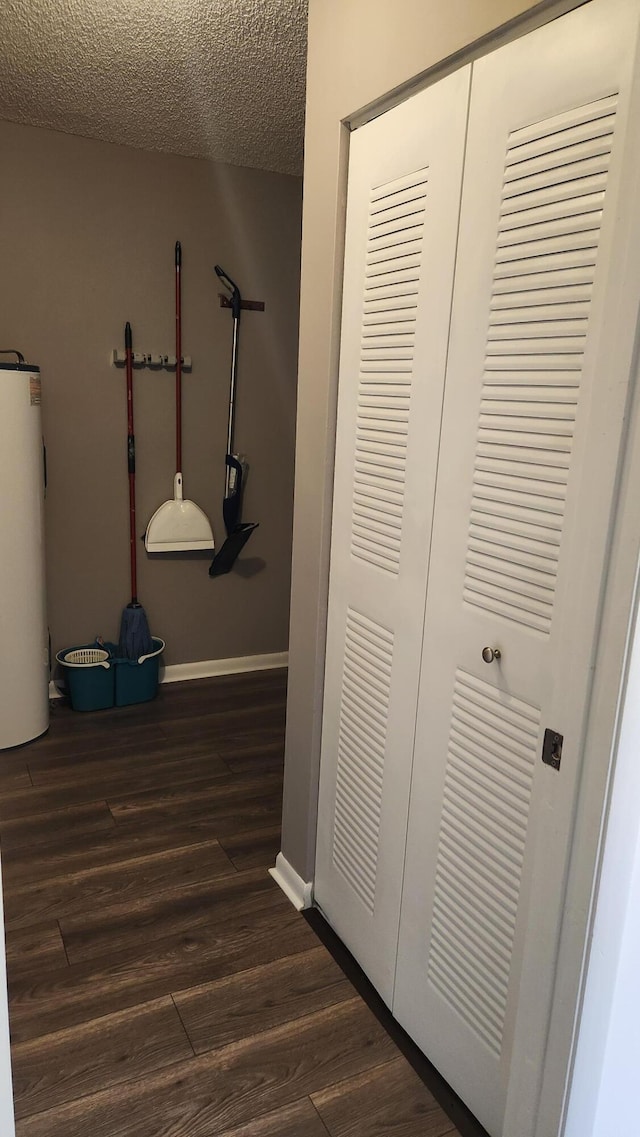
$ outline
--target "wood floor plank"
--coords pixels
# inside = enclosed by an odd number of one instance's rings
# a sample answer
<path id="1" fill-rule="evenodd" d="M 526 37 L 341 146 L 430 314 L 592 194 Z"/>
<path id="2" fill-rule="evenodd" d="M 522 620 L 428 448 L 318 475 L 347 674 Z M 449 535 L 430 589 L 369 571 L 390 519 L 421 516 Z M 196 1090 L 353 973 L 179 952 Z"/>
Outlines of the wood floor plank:
<path id="1" fill-rule="evenodd" d="M 173 939 L 163 938 L 158 944 L 151 941 L 108 960 L 100 959 L 50 972 L 41 972 L 23 979 L 9 971 L 10 1016 L 12 1036 L 18 1042 L 81 1023 L 95 1017 L 265 963 L 316 946 L 318 941 L 304 920 L 278 890 L 264 893 L 258 904 L 253 896 L 238 900 L 234 913 L 227 917 L 224 925 L 213 923 L 193 929 Z"/>
<path id="2" fill-rule="evenodd" d="M 155 1073 L 143 1080 L 130 1082 L 21 1121 L 18 1137 L 84 1137 L 89 1132 L 96 1137 L 211 1137 L 271 1111 L 291 1104 L 337 1080 L 357 1074 L 392 1057 L 395 1046 L 359 997 L 296 1021 Z"/>
<path id="3" fill-rule="evenodd" d="M 32 783 L 29 771 L 25 762 L 23 761 L 8 760 L 5 756 L 0 756 L 0 795 L 31 787 Z"/>
<path id="4" fill-rule="evenodd" d="M 231 745 L 221 739 L 218 743 L 218 752 L 221 758 L 230 770 L 235 773 L 256 775 L 263 772 L 274 771 L 282 772 L 284 767 L 284 740 L 279 736 L 270 741 L 254 742 L 244 746 Z"/>
<path id="5" fill-rule="evenodd" d="M 216 731 L 215 735 L 216 745 L 220 752 L 246 751 L 255 747 L 284 747 L 285 719 L 284 714 L 272 715 L 268 721 L 261 723 L 260 717 L 256 716 L 252 721 L 246 717 L 242 718 L 238 716 L 236 721 L 228 723 L 222 731 Z"/>
<path id="6" fill-rule="evenodd" d="M 155 702 L 153 721 L 161 723 L 169 720 L 174 722 L 200 714 L 227 714 L 238 711 L 262 709 L 277 705 L 281 707 L 286 700 L 287 678 L 286 669 L 278 671 L 247 673 L 218 677 L 213 684 L 210 679 L 196 680 L 185 683 L 163 685 Z"/>
<path id="7" fill-rule="evenodd" d="M 217 757 L 217 749 L 208 735 L 193 735 L 177 740 L 167 738 L 164 731 L 159 728 L 148 737 L 134 742 L 114 729 L 102 733 L 100 737 L 101 745 L 86 752 L 75 740 L 63 750 L 57 749 L 52 752 L 45 750 L 37 756 L 32 757 L 28 766 L 36 785 L 44 785 L 67 774 L 75 774 L 78 779 L 92 778 L 92 768 L 120 769 L 134 773 L 140 769 L 148 771 L 151 778 L 165 763 L 177 762 L 184 755 Z"/>
<path id="8" fill-rule="evenodd" d="M 210 835 L 218 838 L 261 823 L 269 824 L 275 808 L 281 801 L 281 779 L 276 774 L 246 780 L 230 775 L 228 780 L 220 778 L 209 791 L 183 787 L 173 790 L 147 791 L 108 800 L 116 824 L 135 821 L 138 826 L 146 820 L 154 825 L 192 823 L 200 817 L 209 824 Z M 270 821 L 263 821 L 266 816 Z"/>
<path id="9" fill-rule="evenodd" d="M 15 887 L 9 881 L 4 891 L 5 925 L 11 929 L 25 927 L 53 917 L 58 920 L 74 918 L 79 919 L 96 910 L 114 905 L 135 904 L 141 899 L 147 899 L 169 889 L 184 888 L 194 882 L 201 882 L 236 873 L 236 869 L 217 841 L 206 841 L 124 860 Z"/>
<path id="10" fill-rule="evenodd" d="M 15 1108 L 18 1118 L 56 1107 L 74 1099 L 148 1074 L 173 1063 L 192 1057 L 192 1051 L 171 997 L 166 997 L 128 1010 L 104 1016 L 83 1025 L 13 1046 L 12 1057 Z"/>
<path id="11" fill-rule="evenodd" d="M 312 1094 L 311 1099 L 331 1137 L 378 1137 L 381 1133 L 388 1137 L 443 1137 L 456 1132 L 451 1121 L 413 1070 L 404 1057 L 397 1057 L 390 1062 L 340 1082 L 336 1085 Z"/>
<path id="12" fill-rule="evenodd" d="M 37 765 L 31 764 L 30 770 L 34 786 L 41 789 L 83 784 L 105 784 L 113 787 L 112 792 L 135 792 L 149 787 L 175 784 L 216 772 L 227 773 L 217 751 L 209 739 L 175 741 L 167 740 L 149 747 L 141 754 L 133 754 L 130 748 L 118 748 L 105 752 L 97 752 L 78 762 L 73 754 L 57 757 Z"/>
<path id="13" fill-rule="evenodd" d="M 198 755 L 195 760 L 187 758 L 159 771 L 153 767 L 148 771 L 143 768 L 122 769 L 115 773 L 102 769 L 93 769 L 94 781 L 89 781 L 73 776 L 58 784 L 31 786 L 9 792 L 0 792 L 0 822 L 45 813 L 119 795 L 147 791 L 150 784 L 156 789 L 186 785 L 197 791 L 214 786 L 218 778 L 229 778 L 230 768 L 219 758 L 209 758 L 205 764 Z"/>
<path id="14" fill-rule="evenodd" d="M 196 1054 L 202 1053 L 297 1018 L 352 997 L 353 989 L 327 950 L 319 946 L 306 952 L 280 959 L 265 965 L 181 992 L 174 992 L 174 1000 Z"/>
<path id="15" fill-rule="evenodd" d="M 128 724 L 127 728 L 108 727 L 92 733 L 74 734 L 63 728 L 59 728 L 28 750 L 27 764 L 30 771 L 54 769 L 75 764 L 80 773 L 85 764 L 99 760 L 108 760 L 111 755 L 115 758 L 128 754 L 137 761 L 145 761 L 148 755 L 171 746 L 160 724 Z"/>
<path id="16" fill-rule="evenodd" d="M 12 977 L 20 977 L 34 972 L 38 975 L 49 969 L 63 968 L 68 971 L 68 963 L 60 930 L 56 920 L 49 920 L 26 928 L 5 930 L 6 953 L 7 967 Z"/>
<path id="17" fill-rule="evenodd" d="M 60 789 L 42 789 L 31 787 L 0 793 L 0 826 L 15 819 L 28 818 L 35 815 L 49 814 L 78 805 L 88 804 L 104 799 L 105 795 L 91 786 L 89 791 L 86 786 L 73 783 Z"/>
<path id="18" fill-rule="evenodd" d="M 245 873 L 236 873 L 186 886 L 180 885 L 169 887 L 149 898 L 136 897 L 135 901 L 105 905 L 77 918 L 61 919 L 60 926 L 69 961 L 76 963 L 132 950 L 150 940 L 157 942 L 163 938 L 171 938 L 188 933 L 201 926 L 217 926 L 224 929 L 225 922 L 233 917 L 239 903 L 260 905 L 261 897 L 275 887 L 263 870 L 251 870 Z"/>
<path id="19" fill-rule="evenodd" d="M 218 1137 L 328 1137 L 327 1130 L 308 1097 L 259 1118 L 254 1118 L 248 1123 L 221 1133 Z"/>
<path id="20" fill-rule="evenodd" d="M 171 851 L 190 845 L 206 843 L 215 839 L 204 817 L 192 824 L 184 823 L 173 826 L 147 823 L 139 826 L 120 823 L 109 829 L 89 834 L 70 835 L 57 842 L 33 849 L 23 847 L 2 853 L 3 878 L 7 888 L 13 889 L 65 875 L 71 876 L 86 870 L 108 868 L 117 863 Z M 246 868 L 261 866 L 247 863 Z"/>
<path id="21" fill-rule="evenodd" d="M 105 801 L 94 801 L 52 811 L 32 815 L 22 818 L 0 822 L 0 841 L 4 858 L 5 850 L 12 850 L 26 846 L 30 848 L 66 840 L 72 834 L 85 836 L 100 830 L 112 828 L 115 824 L 114 819 Z"/>
<path id="22" fill-rule="evenodd" d="M 237 870 L 241 871 L 262 866 L 272 866 L 280 849 L 281 841 L 281 824 L 220 837 L 220 843 L 225 852 Z"/>
<path id="23" fill-rule="evenodd" d="M 259 782 L 252 783 L 246 798 L 236 781 L 232 793 L 223 798 L 212 792 L 199 793 L 197 789 L 171 795 L 163 791 L 117 809 L 117 819 L 107 810 L 103 823 L 81 825 L 77 819 L 72 827 L 67 827 L 64 812 L 54 815 L 58 825 L 50 825 L 46 815 L 41 829 L 41 819 L 27 819 L 5 823 L 12 831 L 9 845 L 2 841 L 2 865 L 6 879 L 14 885 L 80 870 L 93 864 L 106 863 L 135 856 L 137 851 L 152 851 L 227 836 L 257 828 L 279 826 L 282 808 L 281 795 L 271 780 L 261 791 Z"/>
<path id="24" fill-rule="evenodd" d="M 34 785 L 47 784 L 49 771 L 52 778 L 68 775 L 71 770 L 78 778 L 82 778 L 85 770 L 97 763 L 112 763 L 125 762 L 131 766 L 134 754 L 137 761 L 146 763 L 148 754 L 161 751 L 169 742 L 158 727 L 156 738 L 143 747 L 120 733 L 102 732 L 91 739 L 88 746 L 59 733 L 51 734 L 48 746 L 30 749 L 28 765 Z"/>
<path id="25" fill-rule="evenodd" d="M 248 801 L 240 793 L 237 799 L 216 799 L 216 795 L 191 793 L 178 802 L 162 801 L 132 817 L 126 814 L 119 814 L 115 819 L 117 827 L 122 829 L 123 833 L 136 833 L 143 841 L 149 834 L 190 830 L 193 841 L 214 838 L 220 841 L 239 832 L 244 832 L 251 829 L 272 827 L 281 823 L 282 811 L 282 793 L 275 792 L 270 785 L 265 787 L 263 794 L 256 792 Z"/>
<path id="26" fill-rule="evenodd" d="M 236 710 L 212 710 L 189 717 L 168 719 L 163 725 L 163 730 L 166 737 L 174 740 L 207 735 L 216 744 L 224 740 L 231 746 L 240 746 L 258 742 L 263 738 L 271 740 L 282 736 L 285 726 L 285 710 L 280 699 L 276 695 L 270 705 L 259 707 L 240 707 Z"/>
<path id="27" fill-rule="evenodd" d="M 28 766 L 46 755 L 64 755 L 72 748 L 79 755 L 108 751 L 113 744 L 129 745 L 133 752 L 143 752 L 146 747 L 167 738 L 162 728 L 157 722 L 131 722 L 127 708 L 120 709 L 121 721 L 105 718 L 113 712 L 99 712 L 83 716 L 66 708 L 62 710 L 53 709 L 51 717 L 51 728 L 47 735 L 20 749 L 21 756 Z"/>
<path id="28" fill-rule="evenodd" d="M 167 807 L 185 805 L 188 813 L 202 795 L 199 789 L 194 789 L 190 786 L 162 787 L 158 790 L 152 786 L 148 789 L 133 792 L 122 795 L 112 795 L 109 804 L 114 817 L 119 820 L 139 816 L 149 812 L 153 813 L 164 811 Z M 239 801 L 244 804 L 276 792 L 281 788 L 281 778 L 276 772 L 248 779 L 240 779 L 228 771 L 226 777 L 217 779 L 206 802 L 207 809 L 212 805 L 223 805 L 228 801 L 234 804 Z"/>

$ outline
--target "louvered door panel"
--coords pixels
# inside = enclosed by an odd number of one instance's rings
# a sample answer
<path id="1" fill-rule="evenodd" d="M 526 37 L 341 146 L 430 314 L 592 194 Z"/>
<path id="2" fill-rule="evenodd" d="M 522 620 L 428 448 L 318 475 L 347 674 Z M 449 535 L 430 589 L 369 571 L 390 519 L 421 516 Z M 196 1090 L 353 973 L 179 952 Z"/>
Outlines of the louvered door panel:
<path id="1" fill-rule="evenodd" d="M 507 145 L 479 420 L 464 590 L 465 601 L 548 635 L 551 627 L 567 485 L 613 135 L 617 100 L 612 96 L 537 125 L 534 138 L 530 129 L 512 131 Z M 583 301 L 567 310 L 566 269 L 578 263 L 582 271 Z M 531 305 L 525 278 L 544 276 L 547 305 Z M 584 206 L 583 178 L 575 173 L 584 162 L 590 171 L 590 191 Z M 529 557 L 533 553 L 539 558 L 533 571 Z M 545 206 L 537 205 L 539 193 L 544 195 Z M 492 307 L 495 296 L 500 296 L 500 307 Z"/>
<path id="2" fill-rule="evenodd" d="M 455 679 L 447 753 L 427 969 L 428 980 L 498 1058 L 501 1052 L 532 787 L 540 724 L 540 710 L 516 698 L 506 699 L 489 684 L 459 669 Z"/>
<path id="3" fill-rule="evenodd" d="M 374 910 L 386 737 L 393 655 L 393 634 L 349 608 L 347 615 L 339 722 L 333 845 L 333 864 L 357 894 L 370 914 Z"/>
<path id="4" fill-rule="evenodd" d="M 399 573 L 417 306 L 421 273 L 425 213 L 427 208 L 428 168 L 372 189 L 369 210 L 362 309 L 351 541 L 351 555 L 394 574 Z M 400 291 L 403 307 L 396 307 Z"/>
<path id="5" fill-rule="evenodd" d="M 320 906 L 388 1003 L 392 998 L 429 546 L 460 195 L 469 76 L 468 68 L 354 133 L 351 140 L 328 627 L 315 896 Z"/>
<path id="6" fill-rule="evenodd" d="M 616 372 L 616 360 L 631 360 L 636 327 L 622 323 L 611 288 L 624 262 L 624 240 L 614 245 L 624 213 L 630 225 L 635 207 L 630 193 L 624 198 L 622 153 L 639 11 L 617 0 L 597 0 L 474 64 L 461 218 L 429 577 L 394 1012 L 493 1137 L 532 1137 L 549 1020 L 566 869 L 621 442 L 628 371 Z M 559 771 L 541 762 L 545 728 L 565 736 Z M 489 666 L 482 659 L 485 646 L 500 651 Z"/>

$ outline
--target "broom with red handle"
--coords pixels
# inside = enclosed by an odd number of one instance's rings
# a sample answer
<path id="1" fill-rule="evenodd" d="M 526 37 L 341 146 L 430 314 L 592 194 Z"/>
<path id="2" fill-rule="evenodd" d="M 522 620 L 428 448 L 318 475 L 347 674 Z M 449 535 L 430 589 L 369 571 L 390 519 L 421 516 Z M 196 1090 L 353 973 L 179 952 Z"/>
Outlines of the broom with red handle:
<path id="1" fill-rule="evenodd" d="M 126 383 L 127 395 L 127 452 L 129 495 L 129 532 L 130 554 L 131 600 L 122 612 L 119 638 L 118 653 L 120 657 L 136 660 L 152 652 L 154 648 L 145 611 L 137 597 L 136 509 L 135 504 L 135 445 L 133 399 L 133 357 L 131 324 L 127 322 L 125 328 Z"/>

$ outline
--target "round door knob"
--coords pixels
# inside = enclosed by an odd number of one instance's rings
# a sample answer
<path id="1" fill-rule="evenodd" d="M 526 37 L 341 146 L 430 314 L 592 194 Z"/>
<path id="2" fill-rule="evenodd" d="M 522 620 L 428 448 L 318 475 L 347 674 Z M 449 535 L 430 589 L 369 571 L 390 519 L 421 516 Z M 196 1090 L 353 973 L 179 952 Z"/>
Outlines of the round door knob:
<path id="1" fill-rule="evenodd" d="M 482 658 L 485 663 L 490 663 L 501 658 L 501 652 L 499 648 L 492 648 L 487 646 L 482 649 Z"/>

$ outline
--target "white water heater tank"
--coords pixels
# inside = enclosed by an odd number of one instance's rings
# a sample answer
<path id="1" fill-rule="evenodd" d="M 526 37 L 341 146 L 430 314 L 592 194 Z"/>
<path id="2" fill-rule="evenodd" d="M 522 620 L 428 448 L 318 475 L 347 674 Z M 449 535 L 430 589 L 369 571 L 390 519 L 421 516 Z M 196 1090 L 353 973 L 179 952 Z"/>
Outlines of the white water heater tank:
<path id="1" fill-rule="evenodd" d="M 39 368 L 24 363 L 17 352 L 18 363 L 0 362 L 0 750 L 32 741 L 47 731 L 49 723 L 49 653 L 45 587 L 44 526 L 45 460 L 41 418 L 41 384 Z"/>

